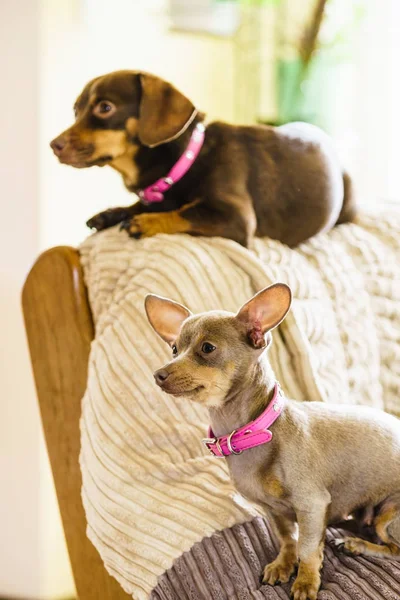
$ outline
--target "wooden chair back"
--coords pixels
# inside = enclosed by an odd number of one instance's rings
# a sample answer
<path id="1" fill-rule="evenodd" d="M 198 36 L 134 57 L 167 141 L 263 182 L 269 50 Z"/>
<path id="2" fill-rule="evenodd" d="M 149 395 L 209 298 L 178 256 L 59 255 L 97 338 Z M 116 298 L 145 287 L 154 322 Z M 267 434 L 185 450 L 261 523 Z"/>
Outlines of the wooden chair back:
<path id="1" fill-rule="evenodd" d="M 87 525 L 81 498 L 81 474 L 79 465 L 80 439 L 79 423 L 81 411 L 81 402 L 86 386 L 88 362 L 91 342 L 94 336 L 94 329 L 80 262 L 78 251 L 70 247 L 56 247 L 42 254 L 31 269 L 23 288 L 22 303 L 31 359 L 45 437 L 53 475 L 71 564 L 79 600 L 126 600 L 130 597 L 107 572 L 97 551 L 86 536 Z"/>

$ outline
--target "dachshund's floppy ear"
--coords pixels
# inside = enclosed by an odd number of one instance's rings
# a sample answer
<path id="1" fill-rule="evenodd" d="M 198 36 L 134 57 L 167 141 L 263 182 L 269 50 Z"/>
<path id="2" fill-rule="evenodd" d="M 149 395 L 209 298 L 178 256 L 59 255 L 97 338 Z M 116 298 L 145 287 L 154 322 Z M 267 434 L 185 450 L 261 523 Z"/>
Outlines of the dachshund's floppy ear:
<path id="1" fill-rule="evenodd" d="M 138 136 L 142 144 L 149 147 L 154 147 L 172 140 L 184 132 L 196 116 L 197 111 L 191 101 L 169 83 L 153 75 L 143 73 L 139 75 L 142 91 L 139 113 Z"/>

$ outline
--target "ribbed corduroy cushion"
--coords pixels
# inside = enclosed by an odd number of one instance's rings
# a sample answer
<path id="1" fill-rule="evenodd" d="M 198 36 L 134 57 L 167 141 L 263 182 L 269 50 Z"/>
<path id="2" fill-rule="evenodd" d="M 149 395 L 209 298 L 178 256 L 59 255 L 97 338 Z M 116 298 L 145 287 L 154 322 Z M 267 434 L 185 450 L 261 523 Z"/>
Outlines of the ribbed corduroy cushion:
<path id="1" fill-rule="evenodd" d="M 160 577 L 158 585 L 151 594 L 151 600 L 288 600 L 293 579 L 288 583 L 281 586 L 260 585 L 260 580 L 264 566 L 276 557 L 278 545 L 265 519 L 255 518 L 250 522 L 224 530 L 194 545 L 190 552 L 184 553 L 165 574 Z M 318 600 L 400 600 L 400 562 L 395 560 L 360 557 L 351 557 L 333 548 L 332 543 L 335 537 L 341 537 L 345 532 L 331 529 L 327 532 L 321 591 L 318 595 Z"/>

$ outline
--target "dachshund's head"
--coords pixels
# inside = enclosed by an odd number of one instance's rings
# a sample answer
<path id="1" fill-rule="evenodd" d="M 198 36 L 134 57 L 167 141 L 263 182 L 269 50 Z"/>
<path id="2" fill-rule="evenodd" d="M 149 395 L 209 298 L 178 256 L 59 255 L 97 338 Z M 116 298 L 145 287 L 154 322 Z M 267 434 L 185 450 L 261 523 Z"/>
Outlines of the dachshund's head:
<path id="1" fill-rule="evenodd" d="M 75 114 L 75 123 L 52 141 L 50 145 L 61 162 L 79 168 L 109 164 L 123 172 L 123 163 L 128 158 L 133 166 L 135 155 L 141 146 L 155 147 L 175 139 L 188 128 L 197 115 L 197 111 L 191 101 L 169 83 L 155 76 L 146 73 L 126 70 L 114 72 L 97 78 L 88 83 L 76 101 L 74 108 Z M 127 184 L 134 184 L 135 173 L 133 171 L 124 178 Z"/>

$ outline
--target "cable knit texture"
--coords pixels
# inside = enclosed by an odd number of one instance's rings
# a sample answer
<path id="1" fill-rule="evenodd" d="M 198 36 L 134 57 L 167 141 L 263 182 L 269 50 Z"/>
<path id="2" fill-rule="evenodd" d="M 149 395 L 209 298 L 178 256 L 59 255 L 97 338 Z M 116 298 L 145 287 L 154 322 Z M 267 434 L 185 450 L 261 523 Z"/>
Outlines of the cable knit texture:
<path id="1" fill-rule="evenodd" d="M 380 407 L 400 416 L 400 297 L 399 252 L 400 212 L 382 217 L 362 216 L 357 224 L 343 225 L 292 250 L 276 241 L 258 238 L 252 253 L 228 239 L 162 235 L 137 241 L 115 228 L 90 236 L 80 249 L 96 330 L 90 358 L 87 390 L 83 399 L 81 423 L 83 494 L 89 535 L 109 571 L 136 600 L 157 599 L 287 598 L 286 594 L 265 586 L 257 592 L 266 545 L 273 552 L 274 542 L 263 519 L 222 532 L 200 542 L 205 537 L 253 518 L 258 509 L 246 504 L 232 487 L 225 462 L 209 455 L 199 442 L 207 430 L 208 419 L 205 408 L 165 395 L 155 386 L 152 373 L 168 359 L 171 352 L 150 327 L 144 314 L 143 298 L 150 292 L 173 298 L 196 312 L 221 308 L 234 312 L 259 289 L 279 280 L 290 284 L 295 298 L 291 312 L 277 331 L 268 357 L 286 395 L 295 399 L 362 404 Z M 342 592 L 320 598 L 378 598 L 382 596 L 347 595 Z M 344 572 L 351 558 L 329 560 Z M 358 559 L 364 566 L 374 560 Z M 218 546 L 226 548 L 219 559 Z M 237 563 L 240 572 L 234 584 Z M 205 581 L 214 581 L 211 591 Z"/>

